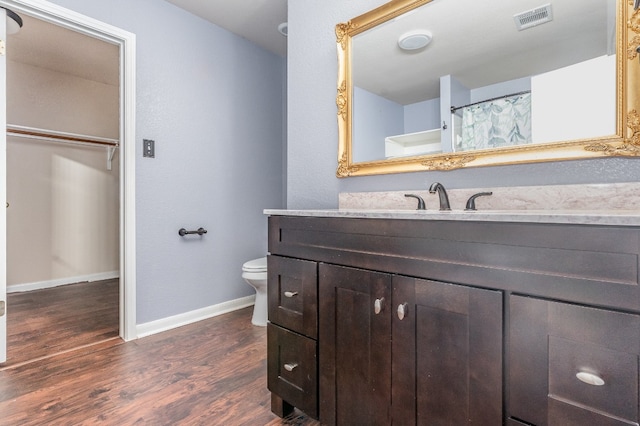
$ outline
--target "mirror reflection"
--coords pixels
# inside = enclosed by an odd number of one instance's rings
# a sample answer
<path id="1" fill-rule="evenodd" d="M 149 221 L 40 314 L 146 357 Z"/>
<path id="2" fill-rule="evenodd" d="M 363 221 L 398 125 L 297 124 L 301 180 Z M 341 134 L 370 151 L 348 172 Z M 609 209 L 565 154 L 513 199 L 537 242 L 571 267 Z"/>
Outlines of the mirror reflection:
<path id="1" fill-rule="evenodd" d="M 463 152 L 602 137 L 616 134 L 616 0 L 521 0 L 515 1 L 493 0 L 434 0 L 354 36 L 351 40 L 352 105 L 351 118 L 352 161 L 356 163 L 429 154 Z"/>

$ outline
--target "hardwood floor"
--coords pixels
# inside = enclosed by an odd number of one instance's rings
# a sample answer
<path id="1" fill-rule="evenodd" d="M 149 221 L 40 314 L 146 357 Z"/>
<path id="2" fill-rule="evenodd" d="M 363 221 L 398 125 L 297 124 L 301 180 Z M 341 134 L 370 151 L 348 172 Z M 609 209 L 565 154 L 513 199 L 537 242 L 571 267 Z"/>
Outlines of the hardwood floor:
<path id="1" fill-rule="evenodd" d="M 270 412 L 270 395 L 266 386 L 266 328 L 251 326 L 251 307 L 183 327 L 126 343 L 118 339 L 108 340 L 98 345 L 64 353 L 48 358 L 8 368 L 0 372 L 0 425 L 83 425 L 94 424 L 117 425 L 320 425 L 299 412 L 286 419 L 280 419 Z"/>
<path id="2" fill-rule="evenodd" d="M 40 290 L 7 294 L 7 363 L 0 364 L 1 368 L 53 355 L 87 345 L 118 337 L 119 323 L 119 279 L 113 279 L 89 283 L 81 283 Z"/>

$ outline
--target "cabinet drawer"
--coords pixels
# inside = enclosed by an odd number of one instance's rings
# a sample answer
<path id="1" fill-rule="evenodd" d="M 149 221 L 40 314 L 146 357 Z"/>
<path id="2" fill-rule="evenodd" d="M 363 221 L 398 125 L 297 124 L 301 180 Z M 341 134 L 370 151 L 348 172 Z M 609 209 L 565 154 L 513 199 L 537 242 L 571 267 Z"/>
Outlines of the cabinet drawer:
<path id="1" fill-rule="evenodd" d="M 268 259 L 268 307 L 269 321 L 276 324 L 315 339 L 317 338 L 318 315 L 317 310 L 317 263 L 313 262 L 270 255 Z"/>
<path id="2" fill-rule="evenodd" d="M 516 296 L 510 298 L 510 400 L 509 415 L 539 425 L 553 424 L 571 425 L 594 424 L 619 425 L 637 424 L 639 420 L 638 403 L 640 340 L 640 316 L 586 307 Z"/>
<path id="3" fill-rule="evenodd" d="M 298 408 L 313 417 L 317 417 L 318 413 L 317 404 L 317 348 L 316 341 L 269 323 L 267 327 L 268 345 L 268 388 L 289 404 Z"/>
<path id="4" fill-rule="evenodd" d="M 638 355 L 612 349 L 592 344 L 550 336 L 549 341 L 549 398 L 550 418 L 558 418 L 558 414 L 564 410 L 566 405 L 581 407 L 588 407 L 593 410 L 636 422 L 638 418 Z M 576 375 L 585 374 L 584 380 L 591 381 L 591 385 L 582 381 Z M 592 384 L 594 380 L 601 379 L 603 383 Z"/>

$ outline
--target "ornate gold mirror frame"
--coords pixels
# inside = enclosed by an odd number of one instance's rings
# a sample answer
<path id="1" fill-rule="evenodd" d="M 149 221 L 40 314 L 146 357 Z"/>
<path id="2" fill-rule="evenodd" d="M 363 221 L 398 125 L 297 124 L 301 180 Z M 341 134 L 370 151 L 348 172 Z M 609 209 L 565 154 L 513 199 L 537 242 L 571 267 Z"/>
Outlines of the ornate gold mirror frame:
<path id="1" fill-rule="evenodd" d="M 616 93 L 616 134 L 612 136 L 580 140 L 451 153 L 433 154 L 354 163 L 352 159 L 352 97 L 353 89 L 351 56 L 352 37 L 405 13 L 430 2 L 432 0 L 394 0 L 336 27 L 338 54 L 338 80 L 337 99 L 339 140 L 337 177 L 343 177 L 437 170 L 451 170 L 460 168 L 608 157 L 640 157 L 640 115 L 638 111 L 640 100 L 640 64 L 638 48 L 640 44 L 640 9 L 633 10 L 633 0 L 620 0 L 616 12 L 616 58 L 617 70 Z"/>

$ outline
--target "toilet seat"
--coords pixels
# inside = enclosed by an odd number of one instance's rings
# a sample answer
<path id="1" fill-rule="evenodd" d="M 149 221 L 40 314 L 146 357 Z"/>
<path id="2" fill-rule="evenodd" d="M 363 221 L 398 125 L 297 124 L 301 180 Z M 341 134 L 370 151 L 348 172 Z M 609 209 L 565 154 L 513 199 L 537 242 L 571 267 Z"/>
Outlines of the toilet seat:
<path id="1" fill-rule="evenodd" d="M 260 272 L 267 272 L 267 257 L 263 257 L 257 259 L 251 260 L 244 263 L 242 268 L 243 272 L 259 273 Z"/>

